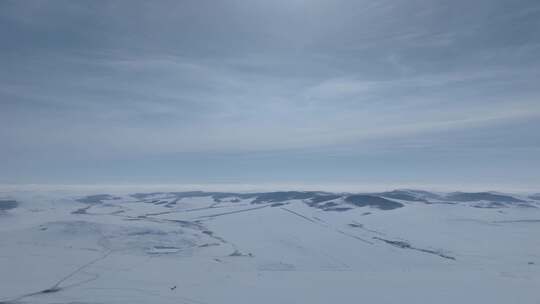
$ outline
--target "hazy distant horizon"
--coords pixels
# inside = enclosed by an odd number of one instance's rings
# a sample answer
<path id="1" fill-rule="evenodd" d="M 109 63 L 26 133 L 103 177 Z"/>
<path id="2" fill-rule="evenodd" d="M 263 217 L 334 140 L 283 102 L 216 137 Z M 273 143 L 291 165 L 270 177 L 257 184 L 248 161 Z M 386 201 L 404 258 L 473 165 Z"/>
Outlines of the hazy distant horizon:
<path id="1" fill-rule="evenodd" d="M 466 185 L 432 184 L 405 184 L 401 183 L 389 184 L 347 183 L 308 184 L 304 183 L 261 183 L 257 184 L 249 183 L 180 183 L 158 184 L 140 184 L 120 183 L 118 184 L 0 184 L 0 195 L 2 192 L 21 191 L 58 191 L 90 193 L 101 193 L 105 192 L 116 193 L 153 192 L 153 191 L 174 192 L 182 191 L 235 192 L 241 193 L 256 192 L 291 191 L 314 191 L 360 193 L 392 191 L 393 190 L 421 190 L 435 192 L 496 192 L 514 194 L 535 194 L 540 193 L 540 188 L 532 186 L 528 187 L 524 186 L 500 185 Z"/>

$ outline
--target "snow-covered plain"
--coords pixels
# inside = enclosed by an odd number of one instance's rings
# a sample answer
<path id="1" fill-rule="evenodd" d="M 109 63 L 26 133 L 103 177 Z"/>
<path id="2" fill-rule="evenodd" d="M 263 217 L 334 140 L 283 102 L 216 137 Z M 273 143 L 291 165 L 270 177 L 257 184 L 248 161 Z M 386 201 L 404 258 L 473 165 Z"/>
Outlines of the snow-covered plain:
<path id="1" fill-rule="evenodd" d="M 0 303 L 343 303 L 540 303 L 540 203 L 535 196 L 513 196 L 496 193 L 454 193 L 446 194 L 407 190 L 356 195 L 343 193 L 303 192 L 239 193 L 201 192 L 112 193 L 95 194 L 54 191 L 14 191 L 0 192 Z"/>

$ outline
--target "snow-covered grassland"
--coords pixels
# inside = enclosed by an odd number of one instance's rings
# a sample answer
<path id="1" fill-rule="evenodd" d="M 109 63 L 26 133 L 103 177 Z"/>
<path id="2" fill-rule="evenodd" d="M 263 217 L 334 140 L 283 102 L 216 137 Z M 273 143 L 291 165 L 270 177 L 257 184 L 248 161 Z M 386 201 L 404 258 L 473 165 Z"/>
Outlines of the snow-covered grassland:
<path id="1" fill-rule="evenodd" d="M 434 193 L 411 190 L 357 194 L 316 192 L 277 192 L 257 193 L 187 192 L 124 193 L 109 191 L 100 194 L 62 191 L 12 191 L 0 192 L 0 303 L 349 303 L 540 303 L 540 196 L 491 193 Z"/>

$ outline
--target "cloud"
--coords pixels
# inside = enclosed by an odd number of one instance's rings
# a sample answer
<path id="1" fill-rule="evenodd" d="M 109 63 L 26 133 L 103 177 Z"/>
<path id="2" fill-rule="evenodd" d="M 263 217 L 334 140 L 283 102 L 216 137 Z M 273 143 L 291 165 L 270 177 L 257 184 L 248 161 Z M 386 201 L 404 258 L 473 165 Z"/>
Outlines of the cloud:
<path id="1" fill-rule="evenodd" d="M 97 159 L 107 162 L 123 158 L 150 160 L 178 153 L 202 153 L 206 155 L 278 153 L 283 162 L 293 158 L 295 151 L 310 151 L 323 155 L 331 150 L 353 163 L 361 163 L 358 151 L 374 156 L 390 149 L 412 154 L 408 147 L 422 147 L 426 150 L 445 150 L 458 146 L 464 154 L 477 145 L 466 134 L 475 134 L 474 140 L 505 151 L 507 143 L 530 150 L 531 160 L 538 145 L 538 135 L 530 134 L 529 129 L 540 124 L 538 103 L 540 6 L 536 1 L 519 1 L 510 6 L 504 1 L 367 1 L 296 1 L 292 2 L 238 1 L 223 3 L 202 3 L 198 1 L 164 1 L 162 6 L 140 1 L 116 1 L 105 3 L 4 1 L 0 5 L 0 36 L 6 42 L 0 49 L 0 138 L 4 148 L 0 153 L 2 159 L 17 159 L 21 163 L 37 163 L 44 158 L 51 161 Z M 506 156 L 506 166 L 520 162 L 524 155 L 518 153 Z M 410 159 L 430 156 L 416 150 Z M 320 158 L 321 163 L 330 164 L 336 159 Z M 454 166 L 467 167 L 466 160 Z M 5 168 L 17 174 L 17 167 Z"/>

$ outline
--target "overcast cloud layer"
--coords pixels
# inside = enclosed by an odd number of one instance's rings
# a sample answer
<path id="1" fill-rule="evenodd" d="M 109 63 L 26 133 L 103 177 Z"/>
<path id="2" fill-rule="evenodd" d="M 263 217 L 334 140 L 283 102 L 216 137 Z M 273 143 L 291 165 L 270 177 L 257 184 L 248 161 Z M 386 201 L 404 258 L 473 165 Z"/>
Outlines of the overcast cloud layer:
<path id="1" fill-rule="evenodd" d="M 314 183 L 379 183 L 479 185 L 492 189 L 502 185 L 540 189 L 540 2 L 515 0 L 437 1 L 432 0 L 374 1 L 197 1 L 0 1 L 0 183 L 168 183 L 172 182 L 209 183 L 299 182 Z"/>

